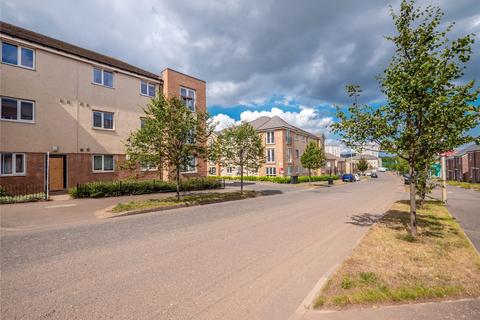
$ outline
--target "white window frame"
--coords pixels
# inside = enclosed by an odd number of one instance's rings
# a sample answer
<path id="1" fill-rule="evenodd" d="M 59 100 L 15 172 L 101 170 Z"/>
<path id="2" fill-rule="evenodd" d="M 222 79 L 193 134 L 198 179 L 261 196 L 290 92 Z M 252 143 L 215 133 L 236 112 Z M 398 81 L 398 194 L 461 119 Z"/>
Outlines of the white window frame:
<path id="1" fill-rule="evenodd" d="M 234 167 L 228 166 L 226 168 L 226 174 L 229 175 L 233 174 L 233 171 Z"/>
<path id="2" fill-rule="evenodd" d="M 212 167 L 214 166 L 208 168 L 208 174 L 212 175 L 216 175 L 217 174 L 216 171 L 216 167 Z"/>
<path id="3" fill-rule="evenodd" d="M 113 71 L 104 69 L 99 67 L 93 66 L 92 73 L 92 84 L 101 86 L 107 88 L 114 89 L 115 87 L 115 74 Z M 104 74 L 106 72 L 108 72 L 112 74 L 112 86 L 105 85 Z M 95 82 L 95 69 L 100 70 L 101 72 L 101 83 L 99 83 Z"/>
<path id="4" fill-rule="evenodd" d="M 0 62 L 7 65 L 15 66 L 31 70 L 35 70 L 36 62 L 36 50 L 32 48 L 23 46 L 6 41 L 1 41 L 0 45 L 0 49 L 2 52 L 1 58 Z M 8 63 L 3 61 L 3 43 L 4 43 L 17 47 L 17 64 Z M 22 49 L 24 49 L 29 50 L 33 52 L 33 66 L 31 67 L 23 65 L 22 66 L 21 57 L 21 53 Z"/>
<path id="5" fill-rule="evenodd" d="M 296 158 L 297 159 L 301 158 L 300 157 L 300 154 L 299 149 L 297 149 L 295 150 Z"/>
<path id="6" fill-rule="evenodd" d="M 149 163 L 145 164 L 140 164 L 140 169 L 142 172 L 157 171 L 158 171 L 158 167 L 153 164 Z"/>
<path id="7" fill-rule="evenodd" d="M 0 99 L 0 120 L 3 121 L 17 122 L 28 123 L 35 123 L 35 109 L 36 111 L 35 105 L 35 101 L 27 100 L 23 99 L 19 99 L 11 97 L 1 96 Z M 3 102 L 2 101 L 3 99 L 7 99 L 16 100 L 17 102 L 17 119 L 6 119 L 2 118 L 1 114 Z M 21 117 L 21 102 L 25 102 L 33 104 L 32 105 L 32 120 L 22 120 Z"/>
<path id="8" fill-rule="evenodd" d="M 190 111 L 195 112 L 196 112 L 196 91 L 193 89 L 181 86 L 180 85 L 179 94 L 181 99 L 188 98 L 188 94 L 189 92 L 193 92 L 193 110 Z M 183 90 L 181 89 L 186 90 L 187 96 L 187 97 L 182 96 L 181 91 Z"/>
<path id="9" fill-rule="evenodd" d="M 27 158 L 25 153 L 5 152 L 1 152 L 0 155 L 0 176 L 26 176 L 27 168 Z M 5 154 L 12 154 L 12 173 L 10 174 L 3 174 L 2 172 L 3 166 L 3 162 L 2 155 Z M 23 157 L 23 172 L 19 173 L 16 172 L 16 156 L 18 155 L 22 155 Z"/>
<path id="10" fill-rule="evenodd" d="M 273 130 L 269 131 L 266 131 L 265 137 L 266 141 L 266 144 L 275 144 L 275 131 Z"/>
<path id="11" fill-rule="evenodd" d="M 156 85 L 155 83 L 144 80 L 141 80 L 140 87 L 140 95 L 152 98 L 150 97 L 155 97 L 156 95 L 157 90 Z M 145 84 L 146 84 L 147 88 L 147 92 L 145 95 L 142 91 L 142 85 Z M 153 95 L 150 95 L 149 88 L 149 86 L 153 86 Z"/>
<path id="12" fill-rule="evenodd" d="M 266 170 L 266 176 L 276 176 L 276 167 L 267 167 L 265 168 Z"/>
<path id="13" fill-rule="evenodd" d="M 286 133 L 286 144 L 291 144 L 292 142 L 292 135 L 291 130 L 288 130 L 287 128 Z"/>
<path id="14" fill-rule="evenodd" d="M 105 111 L 97 110 L 92 110 L 92 127 L 93 129 L 102 130 L 114 131 L 115 129 L 115 122 L 116 117 L 114 112 Z M 112 128 L 105 128 L 104 125 L 104 117 L 105 113 L 108 113 L 113 115 L 113 121 Z M 95 112 L 101 113 L 101 127 L 99 127 L 95 126 L 94 117 Z"/>
<path id="15" fill-rule="evenodd" d="M 275 149 L 273 148 L 267 148 L 266 151 L 266 162 L 269 163 L 275 163 Z"/>
<path id="16" fill-rule="evenodd" d="M 92 157 L 92 172 L 97 173 L 108 173 L 115 172 L 115 156 L 110 154 L 93 154 Z M 111 170 L 105 170 L 105 162 L 104 160 L 105 156 L 112 156 L 113 169 Z M 96 156 L 97 157 L 100 156 L 102 157 L 102 169 L 100 170 L 95 170 L 94 161 Z"/>
<path id="17" fill-rule="evenodd" d="M 291 148 L 287 148 L 287 163 L 292 163 L 293 161 L 293 149 Z"/>
<path id="18" fill-rule="evenodd" d="M 194 161 L 194 169 L 192 170 L 183 170 L 183 169 L 182 167 L 180 173 L 184 174 L 185 173 L 196 173 L 197 171 L 197 157 L 193 156 L 190 157 L 193 157 Z"/>

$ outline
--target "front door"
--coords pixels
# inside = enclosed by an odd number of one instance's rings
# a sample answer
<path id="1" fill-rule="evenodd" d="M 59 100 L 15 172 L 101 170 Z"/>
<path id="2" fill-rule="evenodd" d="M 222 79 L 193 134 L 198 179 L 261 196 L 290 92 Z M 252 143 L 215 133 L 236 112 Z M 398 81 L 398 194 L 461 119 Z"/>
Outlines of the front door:
<path id="1" fill-rule="evenodd" d="M 59 156 L 50 156 L 49 163 L 49 190 L 54 191 L 59 190 L 63 190 L 66 188 L 65 183 L 66 179 L 65 178 L 65 156 Z"/>

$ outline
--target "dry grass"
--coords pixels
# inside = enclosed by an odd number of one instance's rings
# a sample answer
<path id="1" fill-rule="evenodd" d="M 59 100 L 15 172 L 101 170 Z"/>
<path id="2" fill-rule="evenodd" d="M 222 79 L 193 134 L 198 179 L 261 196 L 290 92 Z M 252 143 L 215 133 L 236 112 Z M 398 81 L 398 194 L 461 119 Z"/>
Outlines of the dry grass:
<path id="1" fill-rule="evenodd" d="M 315 304 L 315 308 L 343 308 L 353 305 L 374 305 L 410 301 L 419 301 L 457 297 L 473 297 L 480 296 L 480 257 L 467 238 L 462 230 L 444 206 L 438 202 L 428 202 L 418 213 L 419 237 L 415 239 L 410 236 L 408 230 L 409 219 L 408 206 L 405 202 L 397 202 L 392 208 L 367 234 L 352 254 L 329 280 L 322 290 Z"/>
<path id="2" fill-rule="evenodd" d="M 120 213 L 130 211 L 138 211 L 150 209 L 172 207 L 183 205 L 188 206 L 199 205 L 229 201 L 251 198 L 257 196 L 257 192 L 248 190 L 250 191 L 244 191 L 243 195 L 238 192 L 220 192 L 204 193 L 182 196 L 177 201 L 176 197 L 170 197 L 155 199 L 151 199 L 136 201 L 131 201 L 127 203 L 118 203 L 111 211 L 115 213 Z"/>
<path id="3" fill-rule="evenodd" d="M 449 185 L 456 186 L 466 189 L 472 189 L 476 191 L 480 191 L 480 183 L 476 183 L 462 182 L 449 180 L 447 182 Z"/>

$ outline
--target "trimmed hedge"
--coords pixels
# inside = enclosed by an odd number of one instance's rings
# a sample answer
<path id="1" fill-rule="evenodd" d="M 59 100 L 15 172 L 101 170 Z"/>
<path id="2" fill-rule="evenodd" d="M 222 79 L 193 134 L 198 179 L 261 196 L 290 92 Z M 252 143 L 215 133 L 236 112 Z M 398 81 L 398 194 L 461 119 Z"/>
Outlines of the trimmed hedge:
<path id="1" fill-rule="evenodd" d="M 277 176 L 273 177 L 265 176 L 244 176 L 244 181 L 259 181 L 277 183 L 283 184 L 287 184 L 291 182 L 291 178 L 289 177 Z M 311 182 L 327 181 L 330 177 L 334 180 L 338 180 L 340 176 L 336 175 L 328 176 L 325 175 L 321 176 L 311 176 Z M 240 176 L 222 176 L 218 178 L 228 180 L 240 180 Z M 309 182 L 309 176 L 298 176 L 298 182 L 301 183 Z"/>
<path id="2" fill-rule="evenodd" d="M 160 180 L 125 180 L 123 181 L 102 181 L 92 182 L 69 189 L 70 196 L 74 198 L 94 198 L 109 197 L 127 195 L 134 195 L 147 194 L 161 192 L 176 192 L 176 186 L 174 182 L 168 182 Z M 186 191 L 212 189 L 220 188 L 222 184 L 217 178 L 193 178 L 191 179 L 181 181 L 180 188 L 181 191 Z"/>

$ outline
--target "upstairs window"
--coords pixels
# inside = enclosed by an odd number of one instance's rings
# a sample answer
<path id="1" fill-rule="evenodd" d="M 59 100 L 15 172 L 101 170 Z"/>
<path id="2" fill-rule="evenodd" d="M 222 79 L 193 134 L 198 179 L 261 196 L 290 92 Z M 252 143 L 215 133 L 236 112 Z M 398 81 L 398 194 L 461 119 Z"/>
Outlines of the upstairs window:
<path id="1" fill-rule="evenodd" d="M 267 157 L 266 161 L 270 163 L 275 162 L 275 149 L 267 149 Z"/>
<path id="2" fill-rule="evenodd" d="M 11 44 L 10 43 L 2 42 L 2 62 L 8 64 L 15 65 L 31 69 L 33 69 L 35 64 L 35 51 L 32 49 Z"/>
<path id="3" fill-rule="evenodd" d="M 102 85 L 108 87 L 113 88 L 113 72 L 108 71 L 98 68 L 94 67 L 93 70 L 93 83 L 100 85 Z"/>
<path id="4" fill-rule="evenodd" d="M 30 101 L 16 99 L 12 98 L 2 97 L 1 100 L 1 119 L 6 120 L 22 122 L 34 122 L 34 102 Z"/>
<path id="5" fill-rule="evenodd" d="M 292 139 L 291 132 L 290 130 L 286 130 L 286 142 L 287 144 L 291 144 L 292 143 Z"/>
<path id="6" fill-rule="evenodd" d="M 144 95 L 152 97 L 154 97 L 156 93 L 155 90 L 155 84 L 147 82 L 148 81 L 141 81 L 141 94 Z"/>
<path id="7" fill-rule="evenodd" d="M 275 143 L 274 132 L 275 131 L 267 131 L 266 134 L 266 144 L 273 144 Z"/>
<path id="8" fill-rule="evenodd" d="M 297 148 L 295 151 L 296 155 L 296 159 L 299 159 L 299 151 Z"/>
<path id="9" fill-rule="evenodd" d="M 195 111 L 195 98 L 196 100 L 195 92 L 194 90 L 182 87 L 180 89 L 180 94 L 181 98 L 185 104 L 191 111 Z"/>
<path id="10" fill-rule="evenodd" d="M 288 148 L 287 151 L 287 162 L 291 163 L 293 161 L 292 156 L 292 148 Z"/>
<path id="11" fill-rule="evenodd" d="M 101 111 L 93 111 L 93 127 L 99 129 L 113 130 L 114 128 L 114 113 Z"/>
<path id="12" fill-rule="evenodd" d="M 25 154 L 21 153 L 1 153 L 1 176 L 18 175 L 25 175 L 26 172 L 25 167 Z"/>

